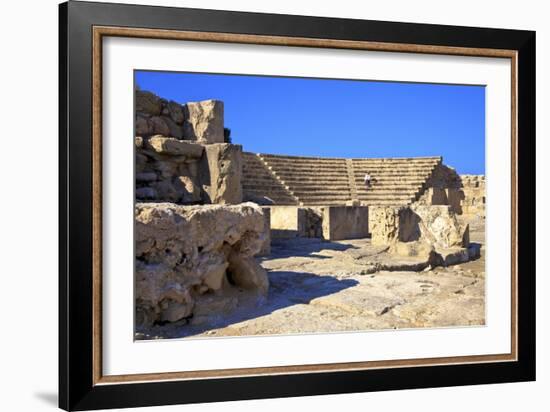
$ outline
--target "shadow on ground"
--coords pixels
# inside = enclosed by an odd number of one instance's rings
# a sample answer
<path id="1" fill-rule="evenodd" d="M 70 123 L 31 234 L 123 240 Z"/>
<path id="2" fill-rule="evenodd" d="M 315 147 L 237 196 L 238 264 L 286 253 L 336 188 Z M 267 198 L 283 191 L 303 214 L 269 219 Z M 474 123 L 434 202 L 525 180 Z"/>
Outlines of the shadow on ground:
<path id="1" fill-rule="evenodd" d="M 331 258 L 328 256 L 318 255 L 317 253 L 324 250 L 343 251 L 350 249 L 358 249 L 358 247 L 348 244 L 333 242 L 317 238 L 290 238 L 288 239 L 273 239 L 271 243 L 271 255 L 265 259 L 270 259 L 293 257 L 310 257 L 322 259 Z"/>
<path id="2" fill-rule="evenodd" d="M 240 296 L 238 306 L 233 310 L 222 314 L 209 316 L 208 320 L 198 325 L 191 324 L 181 324 L 175 323 L 167 327 L 151 329 L 151 334 L 169 338 L 183 338 L 207 332 L 214 329 L 223 328 L 237 323 L 267 315 L 284 308 L 300 304 L 308 304 L 311 300 L 336 293 L 359 284 L 355 279 L 337 279 L 333 277 L 304 272 L 280 271 L 268 271 L 270 282 L 268 297 L 259 297 L 255 295 L 244 298 Z M 143 337 L 147 340 L 151 337 Z"/>

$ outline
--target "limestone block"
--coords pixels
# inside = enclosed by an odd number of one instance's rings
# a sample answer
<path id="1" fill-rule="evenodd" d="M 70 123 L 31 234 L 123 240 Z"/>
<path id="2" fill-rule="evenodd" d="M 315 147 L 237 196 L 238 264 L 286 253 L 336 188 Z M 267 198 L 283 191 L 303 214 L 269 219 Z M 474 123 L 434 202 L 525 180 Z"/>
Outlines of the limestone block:
<path id="1" fill-rule="evenodd" d="M 175 155 L 198 159 L 202 156 L 203 150 L 203 146 L 199 144 L 179 140 L 171 137 L 157 136 L 150 137 L 147 141 L 147 147 L 158 153 L 168 155 Z"/>
<path id="2" fill-rule="evenodd" d="M 190 102 L 183 106 L 183 110 L 185 119 L 183 124 L 184 128 L 184 135 L 186 139 L 195 140 L 203 144 L 220 143 L 224 143 L 224 107 L 222 101 L 214 100 L 208 100 L 199 102 Z"/>
<path id="3" fill-rule="evenodd" d="M 422 233 L 422 237 L 426 239 L 437 248 L 450 248 L 455 247 L 466 248 L 469 244 L 469 227 L 458 222 L 455 214 L 451 211 L 449 206 L 426 206 L 421 205 L 410 208 L 420 219 L 420 229 Z"/>
<path id="4" fill-rule="evenodd" d="M 286 238 L 301 237 L 305 235 L 305 222 L 306 218 L 304 209 L 296 206 L 270 206 L 270 220 L 271 236 L 274 238 Z"/>
<path id="5" fill-rule="evenodd" d="M 369 210 L 369 223 L 372 240 L 372 245 L 389 245 L 399 241 L 405 242 L 418 240 L 420 237 L 420 230 L 418 226 L 418 218 L 414 212 L 407 206 L 396 207 L 390 206 L 371 206 Z"/>
<path id="6" fill-rule="evenodd" d="M 322 209 L 323 214 L 322 219 L 323 238 L 327 240 L 337 240 L 363 238 L 367 237 L 369 232 L 369 219 L 368 214 L 369 208 L 365 206 L 329 206 Z"/>
<path id="7" fill-rule="evenodd" d="M 200 179 L 207 194 L 208 194 L 210 203 L 217 204 L 237 204 L 242 202 L 242 149 L 240 145 L 235 145 L 223 143 L 219 144 L 204 145 L 204 155 L 201 161 L 201 166 Z"/>
<path id="8" fill-rule="evenodd" d="M 266 272 L 255 260 L 250 253 L 259 250 L 265 238 L 264 229 L 264 216 L 260 207 L 252 203 L 229 206 L 218 205 L 184 206 L 167 203 L 137 203 L 135 207 L 135 218 L 136 260 L 135 267 L 136 289 L 136 317 L 139 325 L 149 326 L 156 322 L 172 322 L 192 316 L 196 311 L 200 313 L 201 297 L 216 292 L 212 299 L 230 292 L 232 285 L 245 289 L 252 289 L 263 295 L 267 292 L 269 284 Z"/>

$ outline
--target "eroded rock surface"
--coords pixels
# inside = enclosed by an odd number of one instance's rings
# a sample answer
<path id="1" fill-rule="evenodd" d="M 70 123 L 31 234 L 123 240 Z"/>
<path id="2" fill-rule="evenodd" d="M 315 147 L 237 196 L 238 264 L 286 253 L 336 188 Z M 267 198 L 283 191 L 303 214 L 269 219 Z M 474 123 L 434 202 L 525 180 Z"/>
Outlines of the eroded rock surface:
<path id="1" fill-rule="evenodd" d="M 213 144 L 205 145 L 205 158 L 202 164 L 201 175 L 201 179 L 209 198 L 209 203 L 222 204 L 236 204 L 241 202 L 243 198 L 241 181 L 242 179 L 242 146 L 224 143 Z"/>
<path id="2" fill-rule="evenodd" d="M 182 206 L 169 203 L 138 203 L 135 208 L 136 268 L 136 324 L 138 328 L 149 327 L 156 323 L 173 322 L 180 320 L 188 320 L 197 313 L 221 315 L 236 304 L 233 298 L 229 301 L 223 299 L 224 294 L 235 295 L 235 289 L 251 291 L 259 295 L 266 295 L 269 285 L 266 272 L 256 261 L 253 256 L 258 253 L 263 244 L 265 234 L 264 217 L 260 207 L 252 203 L 230 206 L 213 205 L 199 206 Z"/>
<path id="3" fill-rule="evenodd" d="M 205 144 L 220 143 L 224 143 L 224 109 L 223 102 L 218 100 L 207 100 L 199 102 L 189 102 L 183 106 L 185 120 L 183 126 L 183 133 L 188 138 Z"/>
<path id="4" fill-rule="evenodd" d="M 479 256 L 479 245 L 470 245 L 468 224 L 460 222 L 450 206 L 438 206 L 415 205 L 411 206 L 389 207 L 379 206 L 370 208 L 371 221 L 372 245 L 384 245 L 389 246 L 389 251 L 397 256 L 412 257 L 417 257 L 424 260 L 426 266 L 445 266 L 467 261 Z"/>

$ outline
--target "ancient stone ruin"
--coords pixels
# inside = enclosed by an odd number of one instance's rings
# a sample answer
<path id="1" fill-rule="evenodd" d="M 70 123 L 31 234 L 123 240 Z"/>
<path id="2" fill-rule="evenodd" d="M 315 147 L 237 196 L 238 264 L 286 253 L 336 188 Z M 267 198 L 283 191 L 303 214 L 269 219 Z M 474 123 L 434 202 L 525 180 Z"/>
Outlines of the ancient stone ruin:
<path id="1" fill-rule="evenodd" d="M 260 208 L 252 203 L 228 206 L 215 205 L 195 206 L 182 206 L 171 203 L 137 203 L 136 208 L 136 227 L 135 231 L 136 251 L 136 273 L 137 325 L 149 326 L 156 322 L 171 322 L 189 317 L 200 308 L 204 295 L 208 293 L 222 293 L 232 285 L 257 292 L 263 295 L 267 293 L 269 282 L 266 272 L 252 257 L 260 251 L 264 241 L 264 218 Z"/>
<path id="2" fill-rule="evenodd" d="M 485 176 L 460 176 L 439 157 L 393 158 L 324 158 L 251 153 L 243 151 L 240 145 L 229 143 L 224 125 L 223 102 L 214 100 L 181 104 L 163 99 L 150 92 L 137 90 L 136 95 L 135 146 L 136 167 L 135 171 L 136 305 L 136 328 L 144 330 L 152 326 L 173 323 L 197 325 L 213 314 L 229 313 L 252 296 L 265 299 L 269 292 L 269 275 L 257 258 L 271 256 L 273 243 L 295 239 L 318 239 L 325 242 L 353 239 L 368 239 L 367 249 L 350 253 L 354 265 L 362 265 L 361 274 L 397 270 L 422 271 L 466 262 L 480 257 L 480 244 L 470 242 L 469 222 L 473 219 L 483 219 L 485 214 Z M 363 180 L 368 173 L 372 180 L 368 189 Z"/>

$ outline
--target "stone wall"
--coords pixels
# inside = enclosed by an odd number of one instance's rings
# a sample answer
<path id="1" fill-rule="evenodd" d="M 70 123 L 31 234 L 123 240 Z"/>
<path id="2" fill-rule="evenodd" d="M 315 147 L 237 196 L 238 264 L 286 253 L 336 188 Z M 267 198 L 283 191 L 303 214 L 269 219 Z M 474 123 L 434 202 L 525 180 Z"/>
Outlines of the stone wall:
<path id="1" fill-rule="evenodd" d="M 156 135 L 160 135 L 172 137 L 179 139 L 196 141 L 203 144 L 224 143 L 224 109 L 222 101 L 214 100 L 208 100 L 200 102 L 189 102 L 183 105 L 173 101 L 169 101 L 147 91 L 137 90 L 135 95 L 136 123 L 136 136 L 146 137 Z"/>
<path id="2" fill-rule="evenodd" d="M 242 146 L 224 143 L 223 102 L 212 100 L 201 102 L 191 102 L 183 105 L 163 99 L 150 92 L 137 90 L 136 95 L 136 128 L 135 132 L 136 160 L 136 201 L 170 202 L 180 204 L 237 204 L 242 202 Z"/>
<path id="3" fill-rule="evenodd" d="M 195 142 L 175 139 L 171 137 L 157 136 L 135 138 L 136 151 L 136 201 L 143 201 L 170 202 L 180 204 L 237 204 L 242 202 L 242 187 L 241 183 L 242 167 L 241 157 L 242 151 L 241 146 L 224 143 L 204 145 Z"/>
<path id="4" fill-rule="evenodd" d="M 426 183 L 426 189 L 416 203 L 422 205 L 430 205 L 434 206 L 443 205 L 448 205 L 454 213 L 468 217 L 478 216 L 485 217 L 485 176 L 481 175 L 458 175 L 454 169 L 444 165 L 440 165 L 434 171 Z"/>
<path id="5" fill-rule="evenodd" d="M 368 237 L 369 227 L 368 206 L 322 206 L 318 207 L 296 206 L 264 206 L 264 210 L 269 208 L 271 215 L 271 234 L 273 238 L 289 238 L 298 237 L 321 238 L 327 240 L 337 240 L 361 238 Z"/>
<path id="6" fill-rule="evenodd" d="M 485 186 L 485 175 L 461 175 L 462 185 L 462 189 L 464 196 L 462 202 L 462 210 L 464 215 L 473 216 L 485 217 L 485 201 L 486 197 Z"/>
<path id="7" fill-rule="evenodd" d="M 337 240 L 363 238 L 367 237 L 369 233 L 369 207 L 363 206 L 331 206 L 322 208 L 322 218 L 323 238 L 327 240 Z"/>

